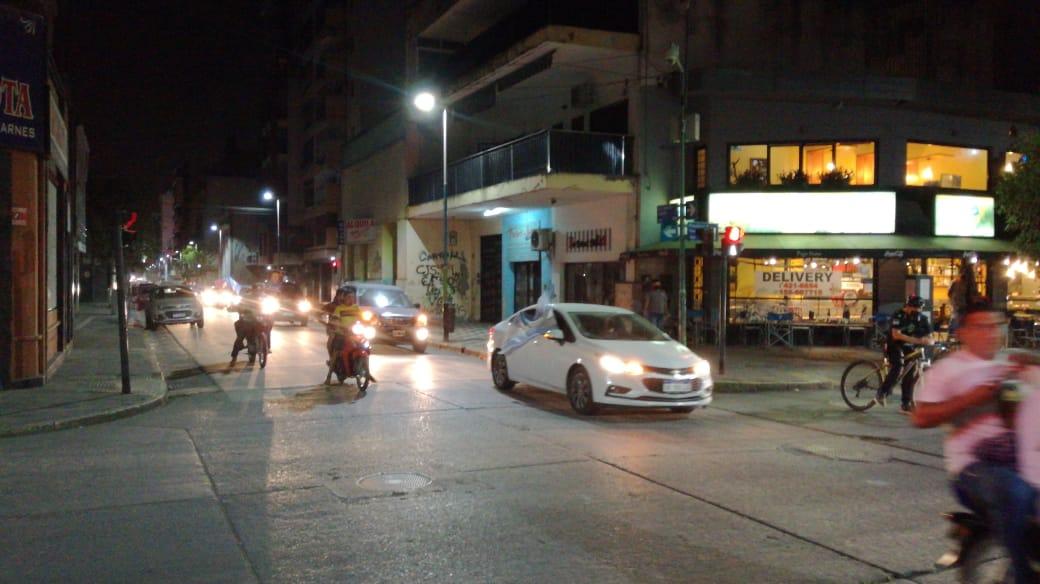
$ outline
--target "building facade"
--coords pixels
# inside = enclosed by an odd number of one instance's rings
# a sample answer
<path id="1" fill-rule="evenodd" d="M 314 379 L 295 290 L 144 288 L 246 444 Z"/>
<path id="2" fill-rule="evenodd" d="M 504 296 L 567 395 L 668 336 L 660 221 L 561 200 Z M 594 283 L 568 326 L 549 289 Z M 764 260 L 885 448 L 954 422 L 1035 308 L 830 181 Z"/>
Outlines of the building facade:
<path id="1" fill-rule="evenodd" d="M 686 198 L 698 220 L 746 229 L 744 254 L 724 273 L 692 236 L 687 272 L 690 308 L 717 320 L 722 286 L 728 286 L 727 320 L 752 319 L 783 311 L 804 319 L 866 318 L 914 291 L 926 296 L 936 319 L 949 312 L 946 291 L 954 275 L 970 266 L 980 291 L 1001 302 L 1007 295 L 1001 265 L 1013 251 L 993 210 L 993 190 L 1002 172 L 1014 171 L 1016 138 L 1037 129 L 1037 99 L 1014 73 L 1016 49 L 998 30 L 1027 29 L 1035 19 L 1010 3 L 971 2 L 957 14 L 925 1 L 862 6 L 821 2 L 739 3 L 715 1 L 631 2 L 417 2 L 405 13 L 403 71 L 397 113 L 364 127 L 343 146 L 342 195 L 344 277 L 395 282 L 435 314 L 447 294 L 461 318 L 494 322 L 546 294 L 559 300 L 605 303 L 640 308 L 643 281 L 659 278 L 674 301 L 678 287 L 678 229 L 658 209 Z M 439 107 L 425 117 L 410 106 L 410 96 L 428 87 L 438 90 Z M 444 228 L 441 109 L 447 105 L 447 234 Z M 680 161 L 679 119 L 686 119 L 685 161 Z M 680 113 L 681 65 L 685 72 L 687 109 Z M 808 279 L 824 284 L 799 288 L 783 283 Z M 882 19 L 884 5 L 901 8 Z M 956 40 L 974 38 L 971 51 Z"/>

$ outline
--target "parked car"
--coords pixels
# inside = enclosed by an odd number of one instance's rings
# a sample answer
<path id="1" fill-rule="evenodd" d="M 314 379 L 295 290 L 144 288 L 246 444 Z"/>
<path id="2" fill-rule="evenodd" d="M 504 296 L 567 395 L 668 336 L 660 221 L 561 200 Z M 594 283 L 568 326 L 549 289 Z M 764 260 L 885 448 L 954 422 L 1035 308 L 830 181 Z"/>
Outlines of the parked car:
<path id="1" fill-rule="evenodd" d="M 416 353 L 425 353 L 429 337 L 428 317 L 420 308 L 420 304 L 413 304 L 402 289 L 395 286 L 376 283 L 354 282 L 344 282 L 340 288 L 349 287 L 354 288 L 358 295 L 358 303 L 361 308 L 372 313 L 377 333 L 377 339 L 396 344 L 410 343 Z"/>
<path id="2" fill-rule="evenodd" d="M 305 296 L 302 290 L 297 284 L 285 283 L 277 286 L 271 287 L 267 290 L 268 294 L 278 299 L 280 308 L 273 316 L 274 321 L 283 321 L 298 322 L 302 327 L 307 325 L 314 306 Z"/>
<path id="3" fill-rule="evenodd" d="M 501 390 L 510 390 L 518 382 L 565 393 L 573 409 L 582 414 L 593 414 L 600 405 L 639 407 L 668 407 L 673 411 L 686 413 L 711 404 L 713 384 L 709 363 L 662 332 L 641 316 L 622 308 L 592 304 L 562 303 L 544 307 L 532 306 L 518 312 L 491 328 L 488 344 L 489 367 L 494 385 Z"/>
<path id="4" fill-rule="evenodd" d="M 204 313 L 201 301 L 192 290 L 181 286 L 158 286 L 150 292 L 149 300 L 146 310 L 146 328 L 153 331 L 159 324 L 193 324 L 200 328 L 204 327 Z"/>

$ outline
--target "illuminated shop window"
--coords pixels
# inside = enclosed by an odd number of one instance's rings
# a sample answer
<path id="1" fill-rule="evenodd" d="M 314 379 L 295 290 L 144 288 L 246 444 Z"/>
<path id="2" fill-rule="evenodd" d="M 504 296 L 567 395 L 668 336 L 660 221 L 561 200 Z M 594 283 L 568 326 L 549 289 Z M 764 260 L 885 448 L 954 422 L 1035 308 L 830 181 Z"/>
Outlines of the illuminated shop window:
<path id="1" fill-rule="evenodd" d="M 809 185 L 819 185 L 827 187 L 837 187 L 875 184 L 875 142 L 822 142 L 818 143 L 734 145 L 730 147 L 729 168 L 730 184 L 743 187 L 761 186 L 766 184 L 799 187 Z"/>
<path id="2" fill-rule="evenodd" d="M 859 257 L 827 258 L 820 257 L 788 258 L 767 257 L 763 258 L 739 258 L 736 262 L 730 290 L 730 314 L 733 322 L 756 322 L 766 320 L 770 314 L 790 313 L 794 320 L 808 320 L 820 322 L 867 322 L 872 315 L 874 288 L 873 262 Z"/>
<path id="3" fill-rule="evenodd" d="M 1011 173 L 1015 171 L 1018 165 L 1022 160 L 1023 156 L 1021 153 L 1009 151 L 1005 153 L 1004 163 L 1001 170 L 1005 173 Z"/>
<path id="4" fill-rule="evenodd" d="M 907 142 L 906 181 L 907 186 L 932 186 L 973 190 L 986 190 L 988 179 L 987 161 L 989 152 L 985 149 L 939 145 L 913 142 Z"/>

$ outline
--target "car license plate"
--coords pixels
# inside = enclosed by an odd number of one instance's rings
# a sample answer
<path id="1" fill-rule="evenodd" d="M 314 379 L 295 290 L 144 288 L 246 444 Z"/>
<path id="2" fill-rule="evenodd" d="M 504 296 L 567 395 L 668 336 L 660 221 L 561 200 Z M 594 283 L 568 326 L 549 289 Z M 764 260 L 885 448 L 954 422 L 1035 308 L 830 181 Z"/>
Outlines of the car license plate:
<path id="1" fill-rule="evenodd" d="M 691 389 L 691 383 L 687 380 L 665 380 L 662 388 L 664 393 L 688 393 Z"/>
<path id="2" fill-rule="evenodd" d="M 177 312 L 172 312 L 171 314 L 171 318 L 183 318 L 188 316 L 188 312 L 179 311 Z"/>
<path id="3" fill-rule="evenodd" d="M 406 336 L 406 332 L 407 331 L 398 329 L 392 331 L 391 334 L 393 337 L 398 338 L 404 337 Z"/>

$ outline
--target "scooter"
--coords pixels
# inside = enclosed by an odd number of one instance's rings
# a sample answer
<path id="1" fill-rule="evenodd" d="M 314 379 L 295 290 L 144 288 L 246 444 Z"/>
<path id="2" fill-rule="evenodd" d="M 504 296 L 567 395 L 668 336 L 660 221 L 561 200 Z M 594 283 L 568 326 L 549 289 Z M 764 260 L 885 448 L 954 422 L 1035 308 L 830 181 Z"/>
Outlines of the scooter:
<path id="1" fill-rule="evenodd" d="M 341 385 L 349 377 L 353 377 L 359 390 L 363 392 L 368 388 L 372 379 L 369 367 L 369 358 L 371 354 L 371 341 L 376 335 L 375 328 L 366 322 L 359 320 L 353 324 L 349 332 L 353 341 L 353 346 L 345 342 L 340 342 L 340 346 L 333 354 L 326 380 L 326 385 L 330 385 L 333 373 Z"/>

